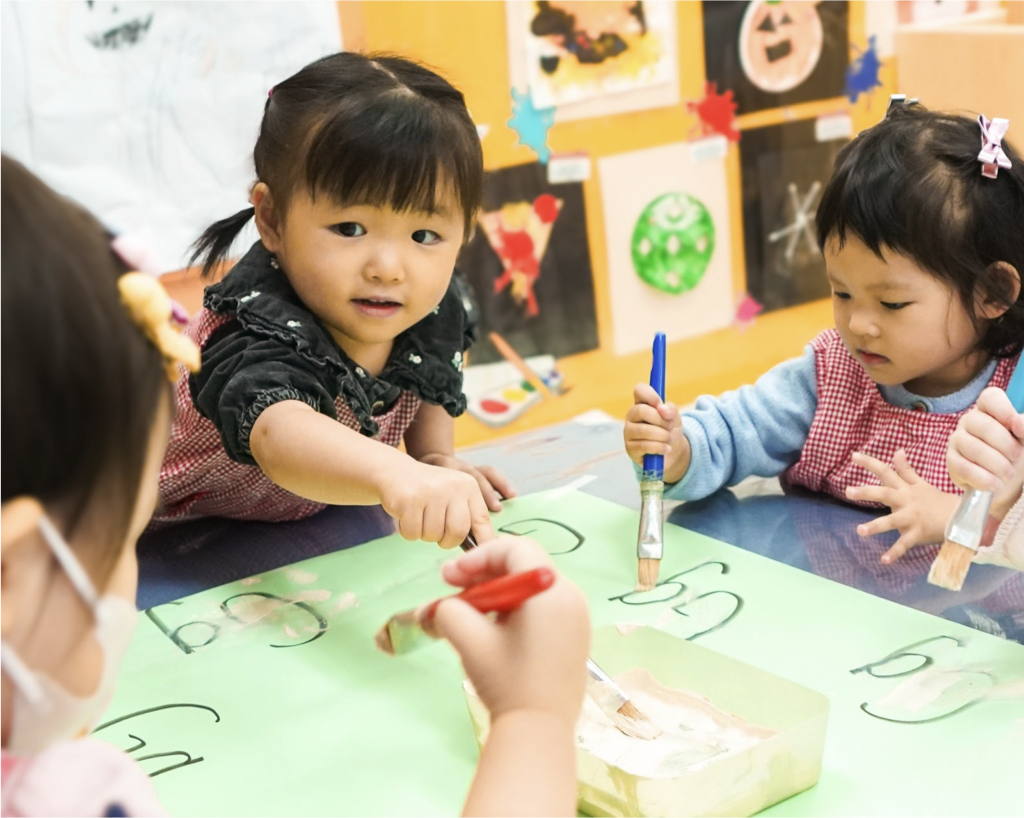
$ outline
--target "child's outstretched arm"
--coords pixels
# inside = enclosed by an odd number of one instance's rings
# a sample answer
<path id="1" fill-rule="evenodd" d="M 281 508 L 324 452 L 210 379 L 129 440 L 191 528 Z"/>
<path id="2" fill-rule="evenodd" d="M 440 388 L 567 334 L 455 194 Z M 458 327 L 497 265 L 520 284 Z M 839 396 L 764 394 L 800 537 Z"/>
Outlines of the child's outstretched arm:
<path id="1" fill-rule="evenodd" d="M 492 511 L 501 511 L 501 499 L 510 499 L 516 496 L 516 492 L 508 479 L 492 466 L 476 466 L 454 457 L 454 420 L 443 407 L 422 403 L 414 420 L 406 432 L 404 438 L 408 454 L 420 462 L 467 473 L 476 479 L 488 508 Z"/>
<path id="2" fill-rule="evenodd" d="M 491 716 L 491 729 L 463 810 L 465 815 L 576 815 L 576 787 L 575 730 L 586 686 L 586 658 L 589 652 L 590 626 L 586 601 L 581 591 L 560 575 L 552 587 L 525 602 L 521 608 L 501 621 L 494 621 L 458 599 L 448 599 L 438 607 L 434 624 L 459 652 L 466 672 Z M 551 565 L 551 559 L 539 545 L 528 539 L 504 536 L 443 565 L 443 577 L 451 584 L 463 588 L 495 577 Z"/>
<path id="3" fill-rule="evenodd" d="M 456 547 L 471 530 L 478 542 L 486 542 L 495 536 L 477 478 L 465 472 L 433 466 L 419 462 L 392 447 L 363 436 L 297 400 L 284 400 L 263 409 L 253 426 L 248 445 L 257 464 L 273 482 L 292 493 L 317 502 L 341 505 L 370 505 L 379 503 L 398 523 L 399 531 L 405 539 L 436 542 L 444 548 Z"/>

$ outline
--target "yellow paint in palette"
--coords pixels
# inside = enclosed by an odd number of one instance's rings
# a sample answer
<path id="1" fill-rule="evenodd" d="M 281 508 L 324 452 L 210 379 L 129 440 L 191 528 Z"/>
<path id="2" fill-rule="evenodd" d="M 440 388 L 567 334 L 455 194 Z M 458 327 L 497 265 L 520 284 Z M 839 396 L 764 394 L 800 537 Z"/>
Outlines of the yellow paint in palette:
<path id="1" fill-rule="evenodd" d="M 489 391 L 478 397 L 469 399 L 467 410 L 475 418 L 493 428 L 499 428 L 513 421 L 525 412 L 528 408 L 542 399 L 541 395 L 529 381 L 523 379 Z"/>

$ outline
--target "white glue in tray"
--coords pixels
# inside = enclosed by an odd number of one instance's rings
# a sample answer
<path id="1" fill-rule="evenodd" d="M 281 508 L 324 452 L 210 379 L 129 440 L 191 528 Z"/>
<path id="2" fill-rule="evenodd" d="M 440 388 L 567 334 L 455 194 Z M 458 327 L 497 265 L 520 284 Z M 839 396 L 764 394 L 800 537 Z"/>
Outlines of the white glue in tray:
<path id="1" fill-rule="evenodd" d="M 744 663 L 652 628 L 632 626 L 624 633 L 612 626 L 594 631 L 591 656 L 632 695 L 634 704 L 665 731 L 652 741 L 622 736 L 589 697 L 577 728 L 579 807 L 586 814 L 598 816 L 750 816 L 814 785 L 820 776 L 829 703 L 824 695 Z M 484 742 L 488 728 L 488 713 L 467 683 L 466 696 L 478 741 Z"/>

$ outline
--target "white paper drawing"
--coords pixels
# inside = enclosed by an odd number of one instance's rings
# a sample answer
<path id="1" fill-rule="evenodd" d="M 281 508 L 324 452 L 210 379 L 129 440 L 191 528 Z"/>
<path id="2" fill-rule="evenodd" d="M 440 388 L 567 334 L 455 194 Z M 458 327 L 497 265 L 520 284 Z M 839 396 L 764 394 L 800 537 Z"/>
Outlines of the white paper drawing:
<path id="1" fill-rule="evenodd" d="M 664 331 L 670 341 L 696 336 L 731 325 L 734 313 L 730 227 L 726 160 L 721 158 L 692 163 L 688 143 L 683 142 L 599 159 L 599 169 L 607 249 L 614 353 L 623 354 L 649 348 L 655 330 Z"/>
<path id="2" fill-rule="evenodd" d="M 336 3 L 319 0 L 312 2 L 10 2 L 2 2 L 2 142 L 4 152 L 20 160 L 55 189 L 83 203 L 115 231 L 136 234 L 155 250 L 164 271 L 182 267 L 188 247 L 209 224 L 245 208 L 253 178 L 252 153 L 269 88 L 306 64 L 342 47 Z"/>

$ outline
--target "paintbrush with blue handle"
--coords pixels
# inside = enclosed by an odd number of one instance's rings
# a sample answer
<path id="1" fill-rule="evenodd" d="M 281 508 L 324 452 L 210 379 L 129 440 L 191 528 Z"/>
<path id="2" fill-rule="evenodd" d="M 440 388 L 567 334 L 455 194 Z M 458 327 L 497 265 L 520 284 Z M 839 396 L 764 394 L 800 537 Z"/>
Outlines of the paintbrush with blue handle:
<path id="1" fill-rule="evenodd" d="M 647 591 L 653 589 L 657 583 L 663 551 L 663 521 L 664 455 L 644 454 L 640 487 L 641 495 L 640 521 L 637 544 L 638 570 L 637 591 Z M 657 332 L 652 349 L 652 365 L 649 383 L 661 400 L 665 400 L 666 356 L 666 338 L 664 332 Z"/>
<path id="2" fill-rule="evenodd" d="M 928 574 L 928 582 L 950 590 L 959 591 L 962 587 L 974 556 L 981 544 L 982 535 L 988 519 L 993 498 L 993 492 L 967 488 L 959 505 L 947 525 L 944 543 Z M 1016 412 L 1024 412 L 1024 355 L 1018 362 L 1006 388 L 1006 394 Z"/>

